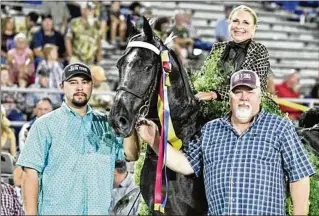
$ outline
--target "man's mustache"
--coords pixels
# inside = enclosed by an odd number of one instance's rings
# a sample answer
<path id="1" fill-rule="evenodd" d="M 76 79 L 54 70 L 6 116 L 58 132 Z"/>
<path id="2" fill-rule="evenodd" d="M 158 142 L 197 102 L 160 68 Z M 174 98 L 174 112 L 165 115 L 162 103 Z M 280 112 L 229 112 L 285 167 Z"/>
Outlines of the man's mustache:
<path id="1" fill-rule="evenodd" d="M 247 103 L 243 102 L 240 102 L 238 105 L 238 107 L 242 107 L 245 106 L 249 108 L 251 108 L 251 105 Z"/>
<path id="2" fill-rule="evenodd" d="M 80 93 L 76 93 L 72 96 L 83 96 L 87 97 L 87 94 L 86 94 L 82 92 L 78 92 Z"/>

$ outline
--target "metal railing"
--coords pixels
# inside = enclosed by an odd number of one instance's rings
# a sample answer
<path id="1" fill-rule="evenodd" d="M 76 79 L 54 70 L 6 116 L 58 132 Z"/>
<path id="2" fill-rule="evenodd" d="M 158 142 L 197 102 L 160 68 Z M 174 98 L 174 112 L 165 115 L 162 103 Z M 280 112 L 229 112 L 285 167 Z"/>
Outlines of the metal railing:
<path id="1" fill-rule="evenodd" d="M 305 104 L 303 105 L 310 107 L 308 108 L 312 108 L 316 106 L 319 106 L 319 99 L 303 98 L 280 98 L 280 99 L 289 101 L 301 104 Z"/>
<path id="2" fill-rule="evenodd" d="M 8 87 L 1 87 L 1 92 L 5 92 L 24 93 L 45 93 L 45 96 L 48 96 L 48 94 L 59 94 L 63 93 L 62 90 L 58 89 L 34 88 L 26 88 Z M 319 99 L 296 98 L 279 98 L 281 99 L 298 103 L 303 104 L 311 108 L 316 107 L 314 106 L 319 106 Z M 111 91 L 98 91 L 93 89 L 92 95 L 109 95 L 114 97 L 116 93 L 117 92 Z M 12 121 L 10 126 L 21 126 L 25 123 L 27 122 L 23 121 Z"/>
<path id="3" fill-rule="evenodd" d="M 6 92 L 23 93 L 42 93 L 49 94 L 51 93 L 55 94 L 59 94 L 63 93 L 62 90 L 53 88 L 28 88 L 10 87 L 1 87 L 1 92 Z M 92 95 L 106 95 L 115 96 L 116 92 L 112 91 L 101 91 L 95 90 L 93 89 Z"/>

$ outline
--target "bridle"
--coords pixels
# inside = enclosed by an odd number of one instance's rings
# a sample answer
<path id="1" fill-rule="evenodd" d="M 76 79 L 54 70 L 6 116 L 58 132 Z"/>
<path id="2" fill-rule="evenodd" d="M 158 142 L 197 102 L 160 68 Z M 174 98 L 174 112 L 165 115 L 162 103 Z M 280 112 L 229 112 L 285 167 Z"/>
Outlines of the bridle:
<path id="1" fill-rule="evenodd" d="M 128 93 L 141 100 L 145 102 L 144 103 L 140 108 L 137 115 L 137 119 L 140 118 L 145 118 L 149 112 L 149 109 L 152 96 L 154 93 L 156 89 L 157 85 L 157 76 L 155 76 L 155 80 L 152 85 L 147 92 L 143 95 L 138 92 L 133 91 L 133 90 L 128 88 L 128 87 L 122 85 L 117 88 L 117 90 L 121 90 Z M 132 47 L 141 48 L 147 49 L 152 51 L 159 56 L 160 56 L 161 50 L 154 45 L 150 43 L 142 41 L 131 41 L 135 38 L 141 35 L 142 34 L 138 34 L 130 39 L 129 43 L 128 41 L 127 49 Z M 119 69 L 119 62 L 125 57 L 128 52 L 129 51 L 125 51 L 125 53 L 118 61 L 117 66 Z"/>

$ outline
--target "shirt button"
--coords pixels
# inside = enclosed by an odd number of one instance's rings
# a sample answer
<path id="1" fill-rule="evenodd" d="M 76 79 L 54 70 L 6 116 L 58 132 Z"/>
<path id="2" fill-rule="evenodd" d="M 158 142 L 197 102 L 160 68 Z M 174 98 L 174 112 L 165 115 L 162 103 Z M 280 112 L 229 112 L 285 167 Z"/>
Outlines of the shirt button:
<path id="1" fill-rule="evenodd" d="M 232 199 L 233 202 L 235 202 L 235 199 Z"/>
<path id="2" fill-rule="evenodd" d="M 232 183 L 233 187 L 235 184 L 233 181 Z"/>

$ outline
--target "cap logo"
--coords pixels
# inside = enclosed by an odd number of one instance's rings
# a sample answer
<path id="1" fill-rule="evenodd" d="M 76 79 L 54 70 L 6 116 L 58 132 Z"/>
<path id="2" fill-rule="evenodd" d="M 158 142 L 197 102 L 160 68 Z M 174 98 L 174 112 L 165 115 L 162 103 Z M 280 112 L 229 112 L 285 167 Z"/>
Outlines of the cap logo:
<path id="1" fill-rule="evenodd" d="M 234 82 L 237 82 L 239 80 L 249 79 L 248 80 L 252 79 L 251 76 L 251 74 L 245 73 L 241 74 L 236 74 L 234 77 Z"/>
<path id="2" fill-rule="evenodd" d="M 73 71 L 77 70 L 76 71 L 80 70 L 88 72 L 88 69 L 85 67 L 84 67 L 77 65 L 73 65 L 75 66 L 71 66 L 68 71 L 71 71 L 69 72 Z"/>

